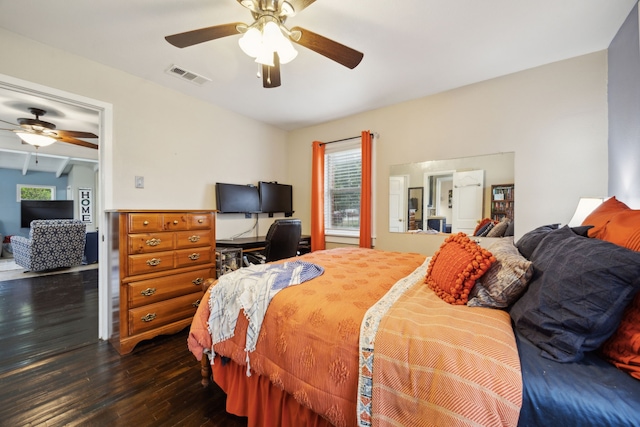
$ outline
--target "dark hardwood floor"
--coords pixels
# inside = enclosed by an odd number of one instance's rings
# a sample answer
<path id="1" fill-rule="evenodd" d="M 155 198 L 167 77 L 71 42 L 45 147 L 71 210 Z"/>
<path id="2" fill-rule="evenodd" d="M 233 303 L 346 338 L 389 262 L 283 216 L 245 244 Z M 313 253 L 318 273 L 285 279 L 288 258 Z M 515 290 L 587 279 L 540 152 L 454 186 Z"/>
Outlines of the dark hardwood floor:
<path id="1" fill-rule="evenodd" d="M 158 426 L 247 426 L 246 419 L 227 414 L 225 410 L 225 394 L 214 384 L 206 388 L 201 387 L 199 364 L 188 350 L 186 343 L 188 330 L 140 343 L 130 355 L 120 356 L 109 343 L 97 340 L 97 269 L 78 272 L 0 282 L 0 426 Z"/>

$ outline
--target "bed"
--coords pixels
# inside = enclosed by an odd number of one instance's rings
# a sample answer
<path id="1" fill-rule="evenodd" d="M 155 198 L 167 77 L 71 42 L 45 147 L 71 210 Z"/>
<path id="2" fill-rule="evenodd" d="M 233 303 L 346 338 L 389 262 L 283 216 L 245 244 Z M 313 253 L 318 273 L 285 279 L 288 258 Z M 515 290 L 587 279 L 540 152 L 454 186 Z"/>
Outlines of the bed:
<path id="1" fill-rule="evenodd" d="M 227 393 L 227 412 L 248 418 L 248 425 L 309 426 L 430 425 L 542 426 L 555 425 L 640 425 L 640 383 L 601 351 L 614 340 L 640 284 L 640 253 L 597 238 L 586 237 L 583 229 L 543 227 L 526 234 L 516 246 L 511 239 L 500 239 L 502 247 L 481 249 L 462 234 L 450 237 L 432 258 L 417 254 L 350 248 L 319 251 L 277 264 L 300 262 L 320 268 L 322 275 L 281 289 L 273 295 L 257 332 L 247 313 L 237 316 L 232 333 L 213 343 L 210 328 L 211 304 L 201 304 L 192 324 L 188 340 L 189 350 L 209 368 L 208 355 L 214 355 L 211 367 L 214 381 Z M 531 305 L 561 296 L 567 301 L 577 301 L 581 296 L 561 294 L 548 284 L 584 278 L 593 242 L 604 254 L 620 247 L 622 259 L 611 265 L 592 265 L 588 275 L 608 285 L 612 296 L 587 316 L 598 320 L 578 327 L 579 319 L 569 319 L 583 337 L 568 349 L 564 341 L 573 343 L 564 328 L 552 329 L 567 318 L 553 319 L 553 311 Z M 502 249 L 516 250 L 519 263 L 509 263 Z M 550 325 L 551 331 L 531 326 L 537 321 Z M 509 287 L 491 288 L 496 279 Z M 222 280 L 206 293 L 206 302 Z M 567 261 L 567 257 L 581 259 L 579 265 Z M 456 286 L 441 286 L 443 281 L 454 281 Z M 560 304 L 559 312 L 564 313 L 568 306 Z M 616 271 L 613 282 L 607 275 Z"/>

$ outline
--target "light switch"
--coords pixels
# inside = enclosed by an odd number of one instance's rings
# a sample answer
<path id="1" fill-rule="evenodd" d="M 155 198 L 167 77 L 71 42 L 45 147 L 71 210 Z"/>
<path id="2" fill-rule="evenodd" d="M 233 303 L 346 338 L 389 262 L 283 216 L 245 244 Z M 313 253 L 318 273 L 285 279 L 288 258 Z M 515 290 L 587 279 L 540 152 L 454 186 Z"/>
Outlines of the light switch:
<path id="1" fill-rule="evenodd" d="M 144 188 L 144 177 L 142 176 L 135 176 L 135 188 Z"/>

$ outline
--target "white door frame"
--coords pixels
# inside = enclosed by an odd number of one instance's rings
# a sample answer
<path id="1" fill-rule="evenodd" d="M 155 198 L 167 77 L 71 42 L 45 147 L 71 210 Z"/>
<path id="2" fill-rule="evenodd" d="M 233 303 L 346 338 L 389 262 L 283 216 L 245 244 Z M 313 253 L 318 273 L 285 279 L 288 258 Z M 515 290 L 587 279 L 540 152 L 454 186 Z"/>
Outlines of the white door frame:
<path id="1" fill-rule="evenodd" d="M 112 205 L 112 188 L 111 184 L 112 166 L 113 109 L 112 104 L 46 86 L 5 75 L 0 73 L 0 88 L 69 104 L 95 111 L 99 114 L 99 177 L 98 181 L 99 195 L 99 209 L 97 213 L 100 217 L 99 244 L 98 307 L 98 338 L 104 340 L 110 337 L 112 327 L 110 306 L 111 302 L 111 294 L 108 283 L 108 243 L 106 238 L 107 222 L 105 207 Z"/>

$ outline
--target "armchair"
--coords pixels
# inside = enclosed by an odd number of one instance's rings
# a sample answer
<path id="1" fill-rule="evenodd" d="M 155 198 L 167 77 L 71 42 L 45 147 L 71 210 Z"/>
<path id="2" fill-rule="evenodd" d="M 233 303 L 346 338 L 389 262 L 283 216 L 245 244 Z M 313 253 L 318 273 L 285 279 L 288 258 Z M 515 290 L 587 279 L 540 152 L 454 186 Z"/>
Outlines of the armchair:
<path id="1" fill-rule="evenodd" d="M 79 220 L 33 220 L 30 225 L 29 238 L 18 236 L 11 236 L 11 242 L 14 254 L 14 259 L 17 264 L 29 271 L 37 271 L 48 270 L 63 267 L 69 267 L 81 264 L 84 252 L 86 224 Z"/>
<path id="2" fill-rule="evenodd" d="M 301 221 L 298 219 L 280 219 L 273 222 L 268 231 L 265 239 L 266 243 L 264 251 L 255 253 L 247 252 L 246 255 L 252 263 L 263 263 L 296 256 L 301 236 Z"/>

